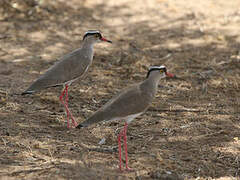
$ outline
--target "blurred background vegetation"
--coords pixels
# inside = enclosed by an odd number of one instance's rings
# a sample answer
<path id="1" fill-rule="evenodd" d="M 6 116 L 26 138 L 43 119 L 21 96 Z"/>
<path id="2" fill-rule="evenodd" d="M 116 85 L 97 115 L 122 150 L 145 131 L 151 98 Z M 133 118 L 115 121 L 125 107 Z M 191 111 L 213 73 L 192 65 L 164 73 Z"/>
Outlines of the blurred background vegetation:
<path id="1" fill-rule="evenodd" d="M 0 20 L 2 21 L 4 20 L 5 21 L 11 18 L 18 19 L 33 19 L 46 17 L 50 14 L 49 13 L 53 12 L 56 8 L 57 1 L 43 0 L 1 0 L 0 3 Z"/>

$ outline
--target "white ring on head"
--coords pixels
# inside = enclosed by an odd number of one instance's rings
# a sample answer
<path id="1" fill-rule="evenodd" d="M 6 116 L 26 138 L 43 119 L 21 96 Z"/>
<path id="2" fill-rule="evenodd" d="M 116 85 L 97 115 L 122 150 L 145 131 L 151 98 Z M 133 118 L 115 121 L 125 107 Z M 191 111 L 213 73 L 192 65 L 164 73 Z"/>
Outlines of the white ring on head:
<path id="1" fill-rule="evenodd" d="M 149 69 L 149 70 L 154 69 L 160 69 L 167 68 L 163 65 L 159 66 L 151 66 Z"/>
<path id="2" fill-rule="evenodd" d="M 85 32 L 85 36 L 87 34 L 93 34 L 100 33 L 101 35 L 100 31 L 96 30 L 87 30 L 89 31 Z"/>
<path id="3" fill-rule="evenodd" d="M 158 70 L 165 69 L 167 68 L 163 65 L 159 66 L 150 66 L 147 74 L 147 78 L 148 78 L 150 73 L 155 70 Z"/>

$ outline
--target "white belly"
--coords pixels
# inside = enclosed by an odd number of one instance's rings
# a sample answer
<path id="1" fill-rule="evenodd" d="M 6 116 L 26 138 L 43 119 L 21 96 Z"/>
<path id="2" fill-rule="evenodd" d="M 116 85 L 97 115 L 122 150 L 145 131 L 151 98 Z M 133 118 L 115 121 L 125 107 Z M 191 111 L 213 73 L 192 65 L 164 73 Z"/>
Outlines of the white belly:
<path id="1" fill-rule="evenodd" d="M 143 112 L 135 114 L 134 114 L 124 117 L 117 117 L 110 120 L 110 121 L 114 121 L 125 120 L 128 124 L 134 119 L 142 114 Z"/>

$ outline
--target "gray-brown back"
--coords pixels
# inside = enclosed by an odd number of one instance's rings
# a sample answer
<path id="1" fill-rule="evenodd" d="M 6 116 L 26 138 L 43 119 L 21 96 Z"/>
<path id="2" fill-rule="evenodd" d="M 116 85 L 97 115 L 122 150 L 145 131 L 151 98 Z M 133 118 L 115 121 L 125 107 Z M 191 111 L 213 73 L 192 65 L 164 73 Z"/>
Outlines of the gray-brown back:
<path id="1" fill-rule="evenodd" d="M 87 71 L 89 66 L 91 65 L 93 57 L 93 49 L 91 48 L 85 49 L 81 48 L 76 50 L 71 53 L 64 56 L 54 65 L 35 81 L 33 83 L 25 92 L 35 92 L 33 91 L 44 89 L 44 88 L 59 85 L 66 83 L 67 83 L 80 77 Z"/>
<path id="2" fill-rule="evenodd" d="M 145 111 L 148 108 L 155 96 L 157 88 L 153 82 L 148 79 L 146 79 L 146 80 L 139 84 L 137 84 L 131 87 L 126 89 L 121 93 L 115 97 L 114 97 L 95 113 L 88 119 L 82 123 L 81 122 L 81 126 L 88 126 L 88 125 L 102 121 L 120 120 L 127 120 L 126 118 L 129 116 L 141 113 Z"/>

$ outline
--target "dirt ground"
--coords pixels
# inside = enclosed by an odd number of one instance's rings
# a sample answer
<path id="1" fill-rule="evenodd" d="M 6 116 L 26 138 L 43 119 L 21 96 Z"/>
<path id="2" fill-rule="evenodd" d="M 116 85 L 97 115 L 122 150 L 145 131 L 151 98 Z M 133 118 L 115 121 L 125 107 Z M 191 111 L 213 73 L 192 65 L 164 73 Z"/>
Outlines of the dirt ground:
<path id="1" fill-rule="evenodd" d="M 42 0 L 37 4 L 23 4 L 23 1 L 11 1 L 12 7 L 0 6 L 0 179 L 129 179 L 143 180 L 148 179 L 165 179 L 176 180 L 180 179 L 203 180 L 217 179 L 221 180 L 240 179 L 240 35 L 240 1 L 232 0 L 204 0 L 200 1 L 188 0 L 86 0 L 52 1 Z M 129 163 L 134 172 L 118 172 L 117 133 L 124 124 L 115 122 L 98 124 L 81 130 L 67 129 L 64 109 L 58 98 L 62 87 L 48 89 L 32 95 L 22 96 L 18 95 L 34 80 L 60 57 L 80 47 L 83 34 L 90 29 L 99 29 L 105 37 L 112 40 L 113 44 L 102 43 L 96 45 L 94 61 L 86 77 L 72 84 L 70 88 L 70 108 L 79 123 L 83 121 L 112 97 L 125 87 L 144 80 L 149 65 L 166 65 L 170 71 L 178 77 L 161 81 L 156 99 L 146 113 L 131 123 L 128 130 Z M 102 145 L 97 144 L 102 138 L 106 138 L 106 143 Z"/>

